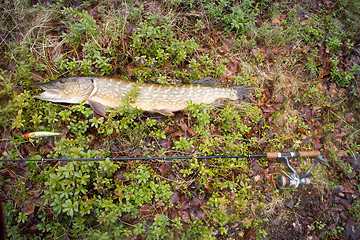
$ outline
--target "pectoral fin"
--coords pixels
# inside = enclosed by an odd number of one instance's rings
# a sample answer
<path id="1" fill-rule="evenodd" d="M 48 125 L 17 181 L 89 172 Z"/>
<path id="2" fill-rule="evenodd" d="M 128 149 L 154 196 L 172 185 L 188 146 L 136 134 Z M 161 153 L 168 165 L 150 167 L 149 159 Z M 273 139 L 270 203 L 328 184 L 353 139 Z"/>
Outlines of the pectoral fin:
<path id="1" fill-rule="evenodd" d="M 106 116 L 105 108 L 103 104 L 102 106 L 102 104 L 95 101 L 89 100 L 88 98 L 88 102 L 90 106 L 94 111 L 95 112 L 100 115 L 105 116 Z"/>
<path id="2" fill-rule="evenodd" d="M 157 109 L 152 111 L 157 112 L 163 115 L 169 116 L 173 116 L 175 114 L 173 112 L 167 109 Z"/>

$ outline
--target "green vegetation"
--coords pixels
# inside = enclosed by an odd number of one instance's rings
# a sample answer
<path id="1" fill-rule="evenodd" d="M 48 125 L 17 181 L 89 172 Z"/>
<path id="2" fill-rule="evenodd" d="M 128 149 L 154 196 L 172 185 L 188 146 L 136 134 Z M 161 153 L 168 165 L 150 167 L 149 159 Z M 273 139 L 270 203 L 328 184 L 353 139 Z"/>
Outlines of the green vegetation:
<path id="1" fill-rule="evenodd" d="M 358 155 L 359 147 L 359 123 L 356 118 L 359 113 L 359 62 L 347 60 L 358 43 L 359 1 L 339 1 L 334 5 L 315 10 L 301 1 L 280 2 L 274 1 L 231 0 L 211 1 L 109 1 L 82 1 L 75 7 L 72 1 L 60 0 L 48 5 L 35 1 L 7 1 L 1 6 L 0 35 L 3 39 L 0 48 L 0 159 L 83 158 L 95 158 L 155 156 L 244 154 L 294 150 L 323 150 L 328 158 L 334 172 L 328 173 L 326 166 L 318 166 L 311 180 L 327 194 L 337 185 L 345 184 L 344 176 L 352 175 L 356 169 L 340 157 Z M 260 160 L 250 166 L 247 159 L 194 159 L 187 161 L 119 161 L 51 163 L 26 162 L 26 164 L 0 163 L 0 190 L 4 197 L 8 239 L 55 239 L 67 237 L 71 239 L 228 239 L 250 238 L 264 239 L 272 235 L 272 218 L 277 214 L 277 221 L 294 217 L 298 205 L 290 209 L 275 209 L 276 202 L 303 191 L 279 192 L 274 183 L 274 168 L 279 171 L 277 164 Z M 219 80 L 219 85 L 257 84 L 252 103 L 227 102 L 224 108 L 191 104 L 182 112 L 170 117 L 147 113 L 133 108 L 128 104 L 137 96 L 135 91 L 124 99 L 124 106 L 109 110 L 107 117 L 97 116 L 86 104 L 64 105 L 34 100 L 33 95 L 40 92 L 35 83 L 46 82 L 63 76 L 116 76 L 125 80 L 163 84 L 188 84 L 201 78 L 210 76 Z M 307 227 L 315 236 L 324 236 L 326 231 L 340 239 L 345 230 L 343 225 L 329 231 L 326 217 L 322 216 Z M 55 131 L 63 133 L 61 137 L 26 140 L 22 134 L 33 131 Z M 347 210 L 352 219 L 359 222 L 359 199 Z M 300 169 L 307 169 L 311 164 L 309 160 L 293 164 Z"/>

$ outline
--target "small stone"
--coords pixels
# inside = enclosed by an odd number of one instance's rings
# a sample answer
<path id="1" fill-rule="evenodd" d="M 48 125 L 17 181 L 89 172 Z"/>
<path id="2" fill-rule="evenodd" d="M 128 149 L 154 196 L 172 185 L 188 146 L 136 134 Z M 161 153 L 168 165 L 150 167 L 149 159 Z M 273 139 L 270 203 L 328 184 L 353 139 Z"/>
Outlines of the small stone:
<path id="1" fill-rule="evenodd" d="M 289 198 L 284 201 L 285 206 L 291 209 L 292 207 L 293 209 L 294 204 L 293 200 Z"/>

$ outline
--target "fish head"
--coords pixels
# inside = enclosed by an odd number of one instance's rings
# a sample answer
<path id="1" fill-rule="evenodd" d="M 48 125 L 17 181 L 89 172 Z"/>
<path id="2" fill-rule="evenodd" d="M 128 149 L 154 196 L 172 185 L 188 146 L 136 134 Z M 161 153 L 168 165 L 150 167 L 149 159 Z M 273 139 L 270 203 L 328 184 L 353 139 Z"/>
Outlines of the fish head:
<path id="1" fill-rule="evenodd" d="M 71 77 L 67 78 L 63 78 L 53 81 L 39 84 L 39 86 L 45 91 L 38 95 L 34 97 L 45 101 L 57 102 L 70 103 L 79 103 L 85 101 L 89 96 L 93 94 L 95 87 L 93 78 L 87 77 Z"/>

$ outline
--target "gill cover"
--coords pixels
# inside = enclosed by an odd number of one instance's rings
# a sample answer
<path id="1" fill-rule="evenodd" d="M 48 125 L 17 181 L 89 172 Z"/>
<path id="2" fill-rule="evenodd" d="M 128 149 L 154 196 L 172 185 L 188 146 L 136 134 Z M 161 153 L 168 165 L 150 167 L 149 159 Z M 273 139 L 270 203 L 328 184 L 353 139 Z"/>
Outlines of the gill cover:
<path id="1" fill-rule="evenodd" d="M 93 94 L 96 90 L 93 78 L 89 77 L 71 77 L 67 78 L 64 78 L 49 82 L 38 84 L 45 91 L 38 95 L 34 97 L 45 101 L 57 102 L 70 103 L 78 103 L 86 101 L 89 96 Z"/>

